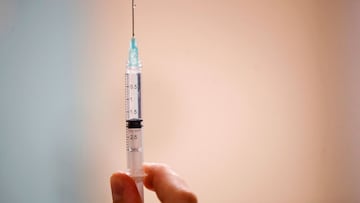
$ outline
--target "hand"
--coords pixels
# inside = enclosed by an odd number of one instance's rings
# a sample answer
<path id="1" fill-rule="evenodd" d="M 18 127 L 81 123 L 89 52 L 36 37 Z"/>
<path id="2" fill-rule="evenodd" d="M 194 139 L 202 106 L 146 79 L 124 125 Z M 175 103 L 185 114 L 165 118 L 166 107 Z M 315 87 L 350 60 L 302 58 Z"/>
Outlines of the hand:
<path id="1" fill-rule="evenodd" d="M 162 203 L 197 203 L 197 199 L 194 193 L 191 192 L 185 182 L 175 173 L 171 170 L 168 166 L 159 164 L 144 164 L 144 172 L 147 174 L 144 179 L 144 183 L 145 187 L 151 190 L 156 192 L 157 196 Z M 141 203 L 141 199 L 136 187 L 135 183 L 131 177 L 126 174 L 121 172 L 116 172 L 111 177 L 111 187 L 112 191 L 113 203 Z"/>

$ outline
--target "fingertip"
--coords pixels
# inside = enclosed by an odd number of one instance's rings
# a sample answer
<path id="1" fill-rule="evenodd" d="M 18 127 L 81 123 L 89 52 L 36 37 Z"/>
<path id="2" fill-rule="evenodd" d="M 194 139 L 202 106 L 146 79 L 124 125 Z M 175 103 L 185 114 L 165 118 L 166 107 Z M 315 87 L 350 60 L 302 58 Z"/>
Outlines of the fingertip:
<path id="1" fill-rule="evenodd" d="M 183 190 L 178 193 L 181 193 L 177 196 L 179 197 L 179 202 L 193 203 L 197 203 L 198 201 L 197 196 L 192 192 L 187 190 Z"/>
<path id="2" fill-rule="evenodd" d="M 125 173 L 123 172 L 116 172 L 111 175 L 110 180 L 112 193 L 113 201 L 115 203 L 140 203 L 141 201 L 136 185 L 133 179 Z"/>
<path id="3" fill-rule="evenodd" d="M 116 172 L 112 174 L 110 178 L 110 182 L 112 187 L 115 186 L 120 186 L 122 185 L 122 181 L 120 181 L 124 178 L 122 176 L 124 175 L 120 172 Z"/>
<path id="4" fill-rule="evenodd" d="M 177 175 L 168 165 L 162 164 L 154 164 L 148 163 L 144 165 L 144 170 L 147 175 L 144 179 L 144 185 L 149 189 L 155 191 L 159 199 L 164 202 L 180 202 L 193 203 L 197 203 L 197 198 L 195 194 L 191 192 L 184 180 Z"/>
<path id="5" fill-rule="evenodd" d="M 111 187 L 113 200 L 114 202 L 118 201 L 119 203 L 121 199 L 122 199 L 124 191 L 126 187 L 126 183 L 127 177 L 126 177 L 127 175 L 121 172 L 116 172 L 111 175 L 110 180 Z"/>
<path id="6" fill-rule="evenodd" d="M 147 174 L 156 174 L 171 173 L 175 175 L 177 174 L 172 170 L 170 166 L 166 164 L 152 163 L 145 163 L 143 166 L 144 172 Z"/>
<path id="7" fill-rule="evenodd" d="M 154 190 L 153 181 L 153 176 L 148 174 L 146 175 L 145 176 L 143 182 L 144 182 L 144 186 L 148 189 L 150 190 Z"/>
<path id="8" fill-rule="evenodd" d="M 146 163 L 143 165 L 144 171 L 146 175 L 144 179 L 144 183 L 145 187 L 151 190 L 155 191 L 154 182 L 154 176 L 156 180 L 157 179 L 163 179 L 164 176 L 171 171 L 169 166 L 165 164 L 153 163 Z"/>
<path id="9" fill-rule="evenodd" d="M 148 162 L 143 164 L 143 168 L 145 173 L 151 172 L 152 169 L 158 165 L 160 164 Z"/>
<path id="10" fill-rule="evenodd" d="M 123 172 L 119 171 L 117 172 L 115 172 L 111 175 L 110 180 L 110 181 L 114 181 L 120 178 L 121 178 L 122 174 L 125 174 Z"/>
<path id="11" fill-rule="evenodd" d="M 130 178 L 126 173 L 119 171 L 120 172 L 116 172 L 111 175 L 110 180 L 111 184 L 113 184 L 117 183 L 119 185 L 123 185 L 124 181 L 125 181 Z"/>

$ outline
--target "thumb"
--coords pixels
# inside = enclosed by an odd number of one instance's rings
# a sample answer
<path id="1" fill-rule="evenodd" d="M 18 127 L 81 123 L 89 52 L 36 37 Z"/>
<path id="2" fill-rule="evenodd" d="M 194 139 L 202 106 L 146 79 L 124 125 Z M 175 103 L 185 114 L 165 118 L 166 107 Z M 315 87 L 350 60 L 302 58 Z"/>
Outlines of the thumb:
<path id="1" fill-rule="evenodd" d="M 112 193 L 113 203 L 140 203 L 142 202 L 135 183 L 131 177 L 130 177 L 126 174 L 121 172 L 117 172 L 112 175 L 110 180 L 111 184 Z"/>
<path id="2" fill-rule="evenodd" d="M 149 189 L 155 191 L 159 199 L 163 203 L 197 203 L 197 198 L 195 194 L 191 192 L 186 183 L 175 173 L 171 170 L 168 166 L 160 164 L 144 164 L 144 170 L 147 175 L 144 180 L 144 185 Z"/>

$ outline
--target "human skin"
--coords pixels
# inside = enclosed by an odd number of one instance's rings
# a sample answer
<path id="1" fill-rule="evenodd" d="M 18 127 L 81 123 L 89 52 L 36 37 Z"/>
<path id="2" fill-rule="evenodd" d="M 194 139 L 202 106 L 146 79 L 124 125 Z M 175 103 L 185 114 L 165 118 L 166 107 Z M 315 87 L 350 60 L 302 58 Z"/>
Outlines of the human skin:
<path id="1" fill-rule="evenodd" d="M 157 196 L 161 203 L 197 203 L 197 199 L 196 195 L 192 192 L 184 181 L 171 169 L 167 165 L 161 164 L 144 164 L 144 172 L 147 174 L 144 178 L 144 184 L 146 188 L 155 192 Z M 111 184 L 113 203 L 142 203 L 140 196 L 137 190 L 136 185 L 132 178 L 123 172 L 117 172 L 112 175 L 110 180 Z"/>

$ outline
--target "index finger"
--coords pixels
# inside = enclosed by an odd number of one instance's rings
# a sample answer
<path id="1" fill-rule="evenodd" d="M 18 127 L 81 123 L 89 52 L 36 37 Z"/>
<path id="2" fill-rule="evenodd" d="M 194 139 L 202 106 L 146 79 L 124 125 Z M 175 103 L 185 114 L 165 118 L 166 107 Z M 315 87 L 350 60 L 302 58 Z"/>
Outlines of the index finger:
<path id="1" fill-rule="evenodd" d="M 177 174 L 166 165 L 160 164 L 144 164 L 144 172 L 148 175 L 144 179 L 144 185 L 149 189 L 155 191 L 159 199 L 163 203 L 197 203 L 197 198 L 193 192 L 192 193 L 184 180 L 180 178 Z"/>

